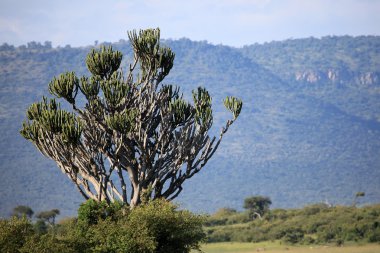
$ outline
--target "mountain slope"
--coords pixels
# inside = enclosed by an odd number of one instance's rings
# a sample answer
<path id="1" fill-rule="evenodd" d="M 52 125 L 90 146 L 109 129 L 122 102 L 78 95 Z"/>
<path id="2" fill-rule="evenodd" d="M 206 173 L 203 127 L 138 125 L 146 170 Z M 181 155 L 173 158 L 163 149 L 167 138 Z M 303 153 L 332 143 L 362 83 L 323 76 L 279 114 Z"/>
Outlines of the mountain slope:
<path id="1" fill-rule="evenodd" d="M 270 196 L 275 207 L 295 207 L 327 200 L 334 204 L 349 204 L 357 191 L 365 191 L 365 202 L 380 202 L 380 84 L 377 71 L 380 63 L 380 37 L 328 37 L 320 40 L 315 39 L 295 40 L 250 46 L 239 49 L 187 40 L 189 39 L 162 41 L 176 52 L 175 66 L 165 82 L 177 84 L 185 90 L 185 97 L 189 97 L 190 91 L 198 86 L 205 86 L 213 96 L 213 108 L 215 115 L 213 132 L 217 135 L 224 121 L 229 115 L 222 106 L 222 100 L 227 94 L 243 98 L 244 106 L 240 119 L 232 126 L 217 153 L 203 171 L 185 183 L 184 191 L 177 201 L 181 202 L 183 207 L 202 212 L 210 212 L 224 206 L 240 208 L 243 200 L 247 195 L 260 194 Z M 53 76 L 65 71 L 74 70 L 81 75 L 87 72 L 83 61 L 90 48 L 54 48 L 38 45 L 15 48 L 4 45 L 0 48 L 0 128 L 2 132 L 0 139 L 1 157 L 0 216 L 6 216 L 15 205 L 27 204 L 38 210 L 59 208 L 64 215 L 73 215 L 82 199 L 71 184 L 52 162 L 45 158 L 29 143 L 18 134 L 27 106 L 48 93 L 47 84 Z M 121 41 L 113 45 L 125 54 L 124 67 L 131 57 L 128 41 Z M 335 79 L 328 75 L 329 70 L 340 74 Z M 371 59 L 366 62 L 360 58 Z"/>

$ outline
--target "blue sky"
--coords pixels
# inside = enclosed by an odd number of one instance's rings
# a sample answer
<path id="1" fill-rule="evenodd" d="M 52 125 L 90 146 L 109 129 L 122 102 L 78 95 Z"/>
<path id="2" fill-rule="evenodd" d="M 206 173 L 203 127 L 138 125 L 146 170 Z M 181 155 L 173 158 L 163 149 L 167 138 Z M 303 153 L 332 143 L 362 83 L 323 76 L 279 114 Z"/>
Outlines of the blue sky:
<path id="1" fill-rule="evenodd" d="M 25 44 L 30 41 L 52 41 L 54 46 L 70 44 L 74 46 L 92 45 L 95 40 L 113 42 L 127 38 L 126 30 L 154 27 L 160 27 L 162 38 L 170 39 L 176 39 L 185 37 L 194 40 L 206 40 L 214 44 L 221 44 L 239 47 L 245 45 L 275 40 L 282 40 L 291 38 L 318 37 L 329 35 L 380 35 L 380 0 L 190 0 L 184 1 L 176 0 L 110 0 L 106 1 L 94 0 L 0 0 L 0 44 L 5 43 L 16 45 Z"/>

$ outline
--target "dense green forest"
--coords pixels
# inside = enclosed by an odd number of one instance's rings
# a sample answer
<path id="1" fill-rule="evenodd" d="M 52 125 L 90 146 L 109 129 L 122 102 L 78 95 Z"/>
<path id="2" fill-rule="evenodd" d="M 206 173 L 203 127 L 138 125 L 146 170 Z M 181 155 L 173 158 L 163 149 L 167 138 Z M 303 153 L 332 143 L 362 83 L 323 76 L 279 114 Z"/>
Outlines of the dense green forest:
<path id="1" fill-rule="evenodd" d="M 243 98 L 244 107 L 240 117 L 214 157 L 203 171 L 191 181 L 185 184 L 182 196 L 178 199 L 182 207 L 199 212 L 213 212 L 224 205 L 237 209 L 241 207 L 240 199 L 247 195 L 260 194 L 271 196 L 274 208 L 292 208 L 327 200 L 333 204 L 350 204 L 356 192 L 363 191 L 367 193 L 361 203 L 380 203 L 380 71 L 380 37 L 374 36 L 348 37 L 337 37 L 311 38 L 259 44 L 238 48 L 193 41 L 186 39 L 161 41 L 176 52 L 175 66 L 165 82 L 181 86 L 186 94 L 198 86 L 205 86 L 213 97 L 214 129 L 216 135 L 228 115 L 221 105 L 226 94 Z M 53 48 L 49 42 L 41 43 L 32 42 L 18 47 L 6 44 L 0 45 L 0 153 L 1 159 L 0 216 L 9 216 L 13 207 L 19 205 L 38 206 L 41 210 L 60 209 L 63 216 L 74 215 L 82 199 L 75 189 L 54 164 L 39 154 L 31 144 L 22 139 L 19 133 L 26 108 L 43 95 L 48 95 L 47 84 L 55 76 L 65 71 L 75 71 L 79 76 L 88 73 L 83 60 L 93 46 L 74 48 L 69 46 Z M 132 58 L 129 41 L 122 40 L 111 44 L 125 55 L 122 65 L 126 67 Z"/>

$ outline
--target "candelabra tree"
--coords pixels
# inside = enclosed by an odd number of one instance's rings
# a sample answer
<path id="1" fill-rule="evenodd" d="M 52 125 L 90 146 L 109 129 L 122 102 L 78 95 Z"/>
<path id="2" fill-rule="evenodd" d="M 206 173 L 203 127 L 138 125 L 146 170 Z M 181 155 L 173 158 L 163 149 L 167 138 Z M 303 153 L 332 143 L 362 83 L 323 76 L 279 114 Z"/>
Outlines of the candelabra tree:
<path id="1" fill-rule="evenodd" d="M 214 154 L 226 132 L 239 115 L 242 107 L 242 101 L 234 97 L 227 97 L 224 101 L 225 107 L 232 112 L 232 119 L 228 120 L 217 138 L 208 134 L 213 122 L 211 103 L 211 97 L 205 88 L 200 87 L 192 92 L 193 103 L 185 102 L 179 88 L 175 86 L 162 84 L 163 79 L 168 75 L 173 65 L 174 55 L 170 48 L 160 46 L 160 29 L 148 29 L 146 30 L 127 32 L 135 56 L 124 74 L 121 66 L 122 56 L 121 52 L 113 50 L 111 46 L 91 50 L 86 59 L 87 68 L 93 76 L 87 77 L 77 77 L 74 72 L 63 73 L 49 82 L 49 90 L 51 94 L 68 102 L 72 110 L 64 110 L 56 100 L 43 97 L 42 101 L 31 105 L 26 113 L 27 117 L 20 132 L 23 137 L 31 141 L 41 153 L 55 161 L 62 172 L 70 178 L 84 198 L 110 203 L 119 200 L 132 208 L 146 200 L 160 198 L 172 200 L 182 191 L 182 184 L 202 169 Z M 85 98 L 85 105 L 80 106 L 79 97 Z"/>

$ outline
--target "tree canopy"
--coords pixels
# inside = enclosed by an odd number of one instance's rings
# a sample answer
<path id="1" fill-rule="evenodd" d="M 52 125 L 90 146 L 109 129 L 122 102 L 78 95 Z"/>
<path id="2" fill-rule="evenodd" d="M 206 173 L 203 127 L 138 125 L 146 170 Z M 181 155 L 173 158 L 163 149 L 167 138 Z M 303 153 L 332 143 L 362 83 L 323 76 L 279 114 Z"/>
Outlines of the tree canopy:
<path id="1" fill-rule="evenodd" d="M 43 211 L 37 214 L 36 213 L 36 218 L 40 219 L 47 222 L 52 225 L 55 225 L 55 220 L 56 216 L 60 214 L 60 211 L 57 209 L 53 209 L 48 211 Z"/>
<path id="2" fill-rule="evenodd" d="M 171 49 L 160 45 L 160 29 L 148 29 L 137 32 L 133 31 L 128 33 L 134 56 L 126 71 L 120 66 L 123 56 L 121 52 L 113 50 L 111 46 L 91 50 L 86 59 L 87 68 L 93 76 L 87 77 L 77 77 L 74 72 L 66 72 L 53 79 L 49 84 L 49 92 L 57 98 L 62 98 L 71 105 L 72 110 L 64 110 L 56 100 L 43 97 L 42 102 L 32 104 L 27 111 L 27 118 L 21 131 L 22 136 L 30 141 L 46 156 L 56 161 L 58 166 L 75 184 L 82 195 L 86 198 L 109 203 L 119 200 L 133 207 L 149 199 L 164 198 L 172 201 L 182 190 L 182 184 L 202 169 L 217 150 L 224 135 L 240 114 L 242 107 L 242 101 L 234 97 L 227 97 L 224 101 L 225 107 L 234 115 L 221 130 L 219 137 L 211 136 L 208 133 L 213 123 L 211 96 L 205 88 L 199 87 L 192 92 L 193 102 L 187 102 L 180 91 L 179 87 L 161 83 L 172 69 L 175 55 Z"/>
<path id="3" fill-rule="evenodd" d="M 269 207 L 272 203 L 269 197 L 261 196 L 253 196 L 246 198 L 244 201 L 244 208 L 249 210 L 252 217 L 253 216 L 258 216 L 261 220 L 261 218 L 269 209 Z"/>
<path id="4" fill-rule="evenodd" d="M 33 216 L 34 212 L 31 207 L 23 205 L 18 205 L 20 206 L 17 206 L 13 209 L 12 216 L 20 217 L 25 216 L 29 218 L 31 218 Z"/>

